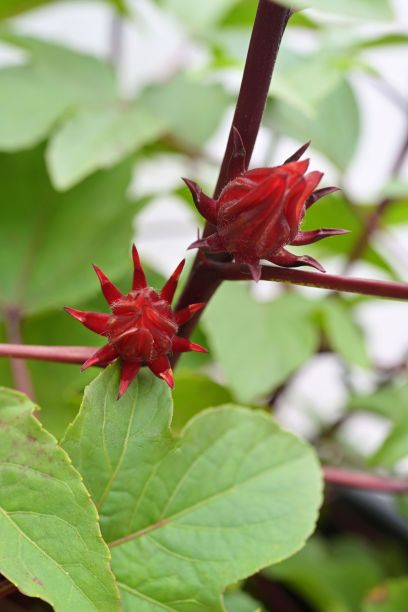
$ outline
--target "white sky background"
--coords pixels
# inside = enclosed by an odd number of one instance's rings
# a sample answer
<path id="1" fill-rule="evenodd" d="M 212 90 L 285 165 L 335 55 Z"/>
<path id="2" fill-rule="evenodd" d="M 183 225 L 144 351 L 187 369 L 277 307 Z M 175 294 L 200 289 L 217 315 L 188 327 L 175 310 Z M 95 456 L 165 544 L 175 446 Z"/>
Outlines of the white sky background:
<path id="1" fill-rule="evenodd" d="M 128 94 L 142 87 L 144 83 L 165 78 L 184 66 L 200 62 L 201 52 L 186 36 L 179 24 L 170 18 L 166 19 L 146 0 L 131 0 L 137 18 L 132 24 L 126 23 L 123 34 L 120 68 L 121 84 L 124 92 Z M 406 115 L 377 90 L 367 76 L 359 74 L 352 77 L 361 108 L 362 132 L 357 153 L 346 178 L 347 189 L 356 198 L 374 198 L 388 176 L 397 151 L 406 133 Z M 42 8 L 13 20 L 20 31 L 59 42 L 104 57 L 109 57 L 112 31 L 112 11 L 106 4 L 89 2 L 71 2 Z M 281 400 L 280 415 L 285 426 L 306 433 L 313 433 L 316 421 L 333 419 L 340 408 L 345 396 L 339 363 L 333 358 L 319 356 L 300 373 L 290 391 Z M 143 256 L 153 262 L 165 273 L 169 273 L 185 254 L 185 245 L 190 243 L 196 235 L 196 224 L 191 213 L 176 201 L 163 196 L 142 215 L 137 228 L 138 246 Z M 386 365 L 395 364 L 408 351 L 408 308 L 406 304 L 379 300 L 363 307 L 358 316 L 367 333 L 369 348 L 376 362 Z M 408 101 L 408 50 L 397 46 L 370 51 L 368 57 L 391 85 Z M 160 166 L 160 178 L 148 164 L 137 173 L 134 187 L 138 192 L 156 188 L 160 179 L 164 188 L 177 184 L 186 169 L 175 161 Z M 385 436 L 386 428 L 380 419 L 358 417 L 348 431 L 348 439 L 370 451 Z M 403 252 L 399 267 L 402 275 L 408 280 L 408 229 L 395 233 L 386 247 L 396 258 L 399 247 Z M 390 25 L 390 30 L 408 33 L 408 1 L 394 0 L 397 23 Z M 221 156 L 229 126 L 227 119 L 208 148 L 212 155 Z M 253 164 L 264 162 L 266 139 L 261 132 L 253 158 Z M 293 150 L 294 143 L 285 139 L 279 144 L 274 161 L 278 162 Z M 312 156 L 316 166 L 325 171 L 329 179 L 333 171 L 328 162 L 317 154 Z M 8 63 L 16 57 L 0 46 L 0 63 Z M 378 276 L 378 272 L 360 266 L 351 273 Z M 272 283 L 260 283 L 259 293 L 270 293 Z M 213 168 L 204 177 L 209 184 L 216 179 Z M 361 27 L 375 33 L 379 26 L 371 25 Z M 403 171 L 408 179 L 408 160 Z M 329 271 L 337 271 L 334 262 Z"/>

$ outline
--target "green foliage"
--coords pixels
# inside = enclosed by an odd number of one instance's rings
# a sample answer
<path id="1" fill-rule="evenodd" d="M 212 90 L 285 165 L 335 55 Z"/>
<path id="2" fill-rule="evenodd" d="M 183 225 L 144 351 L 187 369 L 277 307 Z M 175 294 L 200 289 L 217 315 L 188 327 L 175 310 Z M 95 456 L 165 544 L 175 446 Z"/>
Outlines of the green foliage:
<path id="1" fill-rule="evenodd" d="M 56 0 L 2 0 L 0 8 L 0 20 L 6 19 L 39 7 L 53 3 L 56 3 Z M 120 13 L 127 14 L 127 9 L 125 0 L 103 0 L 103 1 L 112 4 Z"/>
<path id="2" fill-rule="evenodd" d="M 77 471 L 73 468 L 67 455 L 33 415 L 34 405 L 21 394 L 5 389 L 0 389 L 0 572 L 26 594 L 41 598 L 53 605 L 58 612 L 69 612 L 73 610 L 111 612 L 119 609 L 118 593 L 109 565 L 109 552 L 100 534 L 97 513 Z"/>
<path id="3" fill-rule="evenodd" d="M 172 408 L 170 394 L 164 383 L 143 370 L 120 401 L 116 401 L 118 378 L 117 368 L 110 366 L 88 387 L 79 416 L 67 432 L 63 445 L 82 475 L 99 511 L 102 531 L 112 551 L 112 567 L 121 589 L 123 610 L 149 610 L 167 606 L 174 610 L 222 610 L 220 596 L 226 586 L 254 572 L 261 567 L 281 560 L 299 549 L 313 529 L 321 494 L 320 471 L 314 454 L 306 444 L 280 429 L 268 414 L 230 405 L 206 411 L 192 419 L 179 437 L 173 437 L 169 430 Z"/>
<path id="4" fill-rule="evenodd" d="M 262 612 L 263 609 L 259 602 L 255 601 L 251 596 L 246 593 L 242 591 L 236 590 L 231 590 L 224 595 L 224 605 L 227 612 Z"/>
<path id="5" fill-rule="evenodd" d="M 362 609 L 362 612 L 402 612 L 406 607 L 408 596 L 408 578 L 402 577 L 397 579 L 391 580 L 373 589 L 367 596 Z"/>
<path id="6" fill-rule="evenodd" d="M 314 304 L 296 294 L 284 295 L 269 303 L 258 303 L 250 295 L 245 285 L 231 283 L 220 288 L 204 314 L 203 323 L 212 351 L 223 370 L 230 387 L 240 401 L 250 401 L 271 391 L 284 381 L 314 354 L 319 340 L 318 328 L 313 324 L 311 313 Z"/>
<path id="7" fill-rule="evenodd" d="M 176 385 L 173 392 L 174 410 L 174 414 L 172 424 L 173 431 L 179 432 L 191 418 L 206 408 L 213 407 L 232 402 L 233 398 L 231 394 L 227 388 L 215 382 L 210 378 L 204 374 L 198 373 L 193 370 L 181 369 L 177 369 L 175 376 L 175 381 Z"/>
<path id="8" fill-rule="evenodd" d="M 2 281 L 0 291 L 0 303 L 2 307 L 19 307 L 24 315 L 33 314 L 49 309 L 78 304 L 98 291 L 98 282 L 91 268 L 93 262 L 98 263 L 109 276 L 120 277 L 130 266 L 129 249 L 132 234 L 131 221 L 140 205 L 126 201 L 125 193 L 130 177 L 131 165 L 127 162 L 110 171 L 98 173 L 69 192 L 58 194 L 49 183 L 41 148 L 20 154 L 0 156 L 0 174 L 3 198 L 8 204 L 3 211 L 0 232 L 0 267 L 2 271 Z"/>
<path id="9" fill-rule="evenodd" d="M 144 91 L 140 98 L 140 103 L 167 123 L 176 141 L 190 147 L 201 147 L 217 128 L 231 98 L 219 84 L 208 84 L 190 79 L 183 75 L 179 75 L 168 82 L 151 86 Z M 195 10 L 188 12 L 195 13 Z"/>
<path id="10" fill-rule="evenodd" d="M 319 612 L 360 612 L 362 599 L 368 590 L 373 588 L 383 577 L 381 565 L 375 557 L 371 548 L 355 539 L 340 538 L 328 542 L 318 537 L 313 537 L 301 551 L 291 558 L 282 563 L 269 568 L 265 571 L 271 578 L 279 580 L 294 590 Z"/>
<path id="11" fill-rule="evenodd" d="M 357 325 L 353 320 L 352 313 L 340 299 L 326 299 L 321 305 L 323 317 L 323 327 L 329 343 L 333 350 L 339 354 L 347 363 L 365 368 L 369 367 L 370 362 L 361 329 Z"/>
<path id="12" fill-rule="evenodd" d="M 354 17 L 363 19 L 380 20 L 387 20 L 392 18 L 393 12 L 389 0 L 294 0 L 289 2 L 286 0 L 282 0 L 282 4 L 286 4 L 291 8 L 305 9 L 306 8 L 313 8 L 347 17 Z"/>

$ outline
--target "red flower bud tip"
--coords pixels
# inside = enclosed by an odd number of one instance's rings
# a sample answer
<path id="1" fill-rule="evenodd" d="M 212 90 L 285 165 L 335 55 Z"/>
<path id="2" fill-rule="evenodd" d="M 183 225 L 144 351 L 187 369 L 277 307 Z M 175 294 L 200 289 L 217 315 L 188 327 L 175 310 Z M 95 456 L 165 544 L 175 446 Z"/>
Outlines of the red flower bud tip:
<path id="1" fill-rule="evenodd" d="M 123 395 L 132 381 L 137 375 L 141 366 L 147 365 L 154 374 L 162 379 L 173 389 L 174 380 L 168 355 L 173 352 L 184 352 L 189 351 L 206 352 L 205 348 L 177 335 L 178 328 L 204 307 L 204 304 L 193 304 L 175 313 L 170 306 L 185 262 L 181 262 L 159 293 L 147 285 L 136 247 L 133 245 L 132 253 L 134 269 L 132 289 L 127 295 L 123 295 L 98 267 L 94 267 L 101 284 L 102 291 L 111 309 L 112 314 L 85 312 L 70 308 L 64 308 L 67 312 L 92 331 L 107 338 L 107 344 L 92 355 L 82 366 L 82 370 L 94 365 L 106 365 L 119 357 L 121 364 L 121 371 L 118 398 Z"/>
<path id="2" fill-rule="evenodd" d="M 225 186 L 217 200 L 204 194 L 198 185 L 189 179 L 183 179 L 189 189 L 198 210 L 215 228 L 215 232 L 207 237 L 193 242 L 189 248 L 203 248 L 210 252 L 226 252 L 232 255 L 236 262 L 248 265 L 254 280 L 258 281 L 261 276 L 260 260 L 265 259 L 279 266 L 294 267 L 305 265 L 311 266 L 322 272 L 323 268 L 316 260 L 308 256 L 297 256 L 285 250 L 286 245 L 303 246 L 331 236 L 349 233 L 345 229 L 322 229 L 310 231 L 300 231 L 300 225 L 308 207 L 327 194 L 337 191 L 336 187 L 316 189 L 323 175 L 319 171 L 308 172 L 309 160 L 298 161 L 311 143 L 304 144 L 282 165 L 270 168 L 258 168 L 245 171 L 245 152 L 239 132 L 234 128 L 233 134 L 234 142 L 233 153 L 229 168 L 234 179 Z"/>

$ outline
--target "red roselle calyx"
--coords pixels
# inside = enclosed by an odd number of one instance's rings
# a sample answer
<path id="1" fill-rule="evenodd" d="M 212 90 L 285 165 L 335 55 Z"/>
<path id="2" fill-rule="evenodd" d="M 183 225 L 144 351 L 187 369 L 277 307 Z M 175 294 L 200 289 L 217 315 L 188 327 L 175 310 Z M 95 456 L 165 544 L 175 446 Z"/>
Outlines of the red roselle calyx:
<path id="1" fill-rule="evenodd" d="M 185 261 L 181 262 L 159 293 L 147 286 L 146 280 L 135 245 L 132 250 L 134 269 L 132 289 L 127 295 L 123 295 L 98 267 L 94 267 L 100 281 L 103 294 L 112 310 L 112 314 L 85 312 L 70 308 L 64 309 L 89 329 L 107 338 L 108 344 L 95 352 L 82 366 L 82 370 L 95 365 L 105 365 L 119 358 L 121 363 L 121 373 L 118 398 L 122 396 L 143 365 L 147 365 L 154 374 L 162 379 L 173 389 L 174 380 L 168 356 L 169 353 L 191 351 L 206 352 L 205 348 L 176 335 L 180 325 L 186 322 L 197 312 L 204 307 L 204 304 L 193 304 L 176 313 L 172 311 L 171 304 Z"/>
<path id="2" fill-rule="evenodd" d="M 314 258 L 307 256 L 297 256 L 285 250 L 286 245 L 300 246 L 312 243 L 327 237 L 347 233 L 345 229 L 321 229 L 309 231 L 301 231 L 300 226 L 307 208 L 322 197 L 337 190 L 336 186 L 316 189 L 324 174 L 315 171 L 308 173 L 309 160 L 298 161 L 310 144 L 304 145 L 297 151 L 282 165 L 270 168 L 258 168 L 245 171 L 245 150 L 238 130 L 234 129 L 234 152 L 229 171 L 236 177 L 224 187 L 218 199 L 211 198 L 204 194 L 197 184 L 188 179 L 184 180 L 191 192 L 198 211 L 217 229 L 214 233 L 191 244 L 189 248 L 202 248 L 210 252 L 226 252 L 232 255 L 237 263 L 247 264 L 255 281 L 260 280 L 261 270 L 260 260 L 264 259 L 280 266 L 293 267 L 309 265 L 324 273 L 324 268 Z"/>

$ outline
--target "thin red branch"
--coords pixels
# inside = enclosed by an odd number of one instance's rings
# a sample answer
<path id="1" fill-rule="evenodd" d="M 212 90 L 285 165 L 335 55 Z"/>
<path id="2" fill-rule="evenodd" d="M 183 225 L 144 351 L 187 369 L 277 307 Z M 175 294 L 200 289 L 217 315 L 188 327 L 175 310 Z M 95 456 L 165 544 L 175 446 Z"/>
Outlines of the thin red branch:
<path id="1" fill-rule="evenodd" d="M 216 198 L 222 189 L 232 178 L 230 164 L 233 152 L 233 127 L 237 128 L 240 133 L 246 152 L 246 165 L 248 166 L 253 150 L 261 122 L 273 72 L 281 41 L 291 11 L 270 0 L 260 0 L 252 32 L 247 55 L 239 94 L 229 136 L 214 195 Z M 175 310 L 181 309 L 192 303 L 203 302 L 208 302 L 219 286 L 221 279 L 210 269 L 206 269 L 200 266 L 198 254 Z M 184 337 L 189 337 L 197 323 L 201 313 L 200 312 L 180 329 L 179 334 Z M 207 224 L 203 234 L 206 235 L 211 232 L 211 225 Z"/>
<path id="2" fill-rule="evenodd" d="M 352 471 L 340 468 L 329 466 L 324 466 L 323 471 L 325 482 L 331 484 L 339 486 L 356 488 L 360 489 L 391 493 L 408 493 L 408 480 L 397 478 L 383 477 L 358 471 Z"/>
<path id="3" fill-rule="evenodd" d="M 270 281 L 285 282 L 298 285 L 326 289 L 341 292 L 355 293 L 364 295 L 394 299 L 408 300 L 408 283 L 401 283 L 390 281 L 383 281 L 334 275 L 317 272 L 310 272 L 302 270 L 263 265 L 261 279 Z M 214 270 L 220 279 L 234 281 L 251 279 L 251 275 L 248 269 L 244 266 L 231 263 L 219 263 L 208 260 L 203 266 Z"/>
<path id="4" fill-rule="evenodd" d="M 35 345 L 13 344 L 0 344 L 0 357 L 5 357 L 17 359 L 30 359 L 66 363 L 81 364 L 93 354 L 97 349 L 97 347 L 73 346 L 55 346 Z"/>

